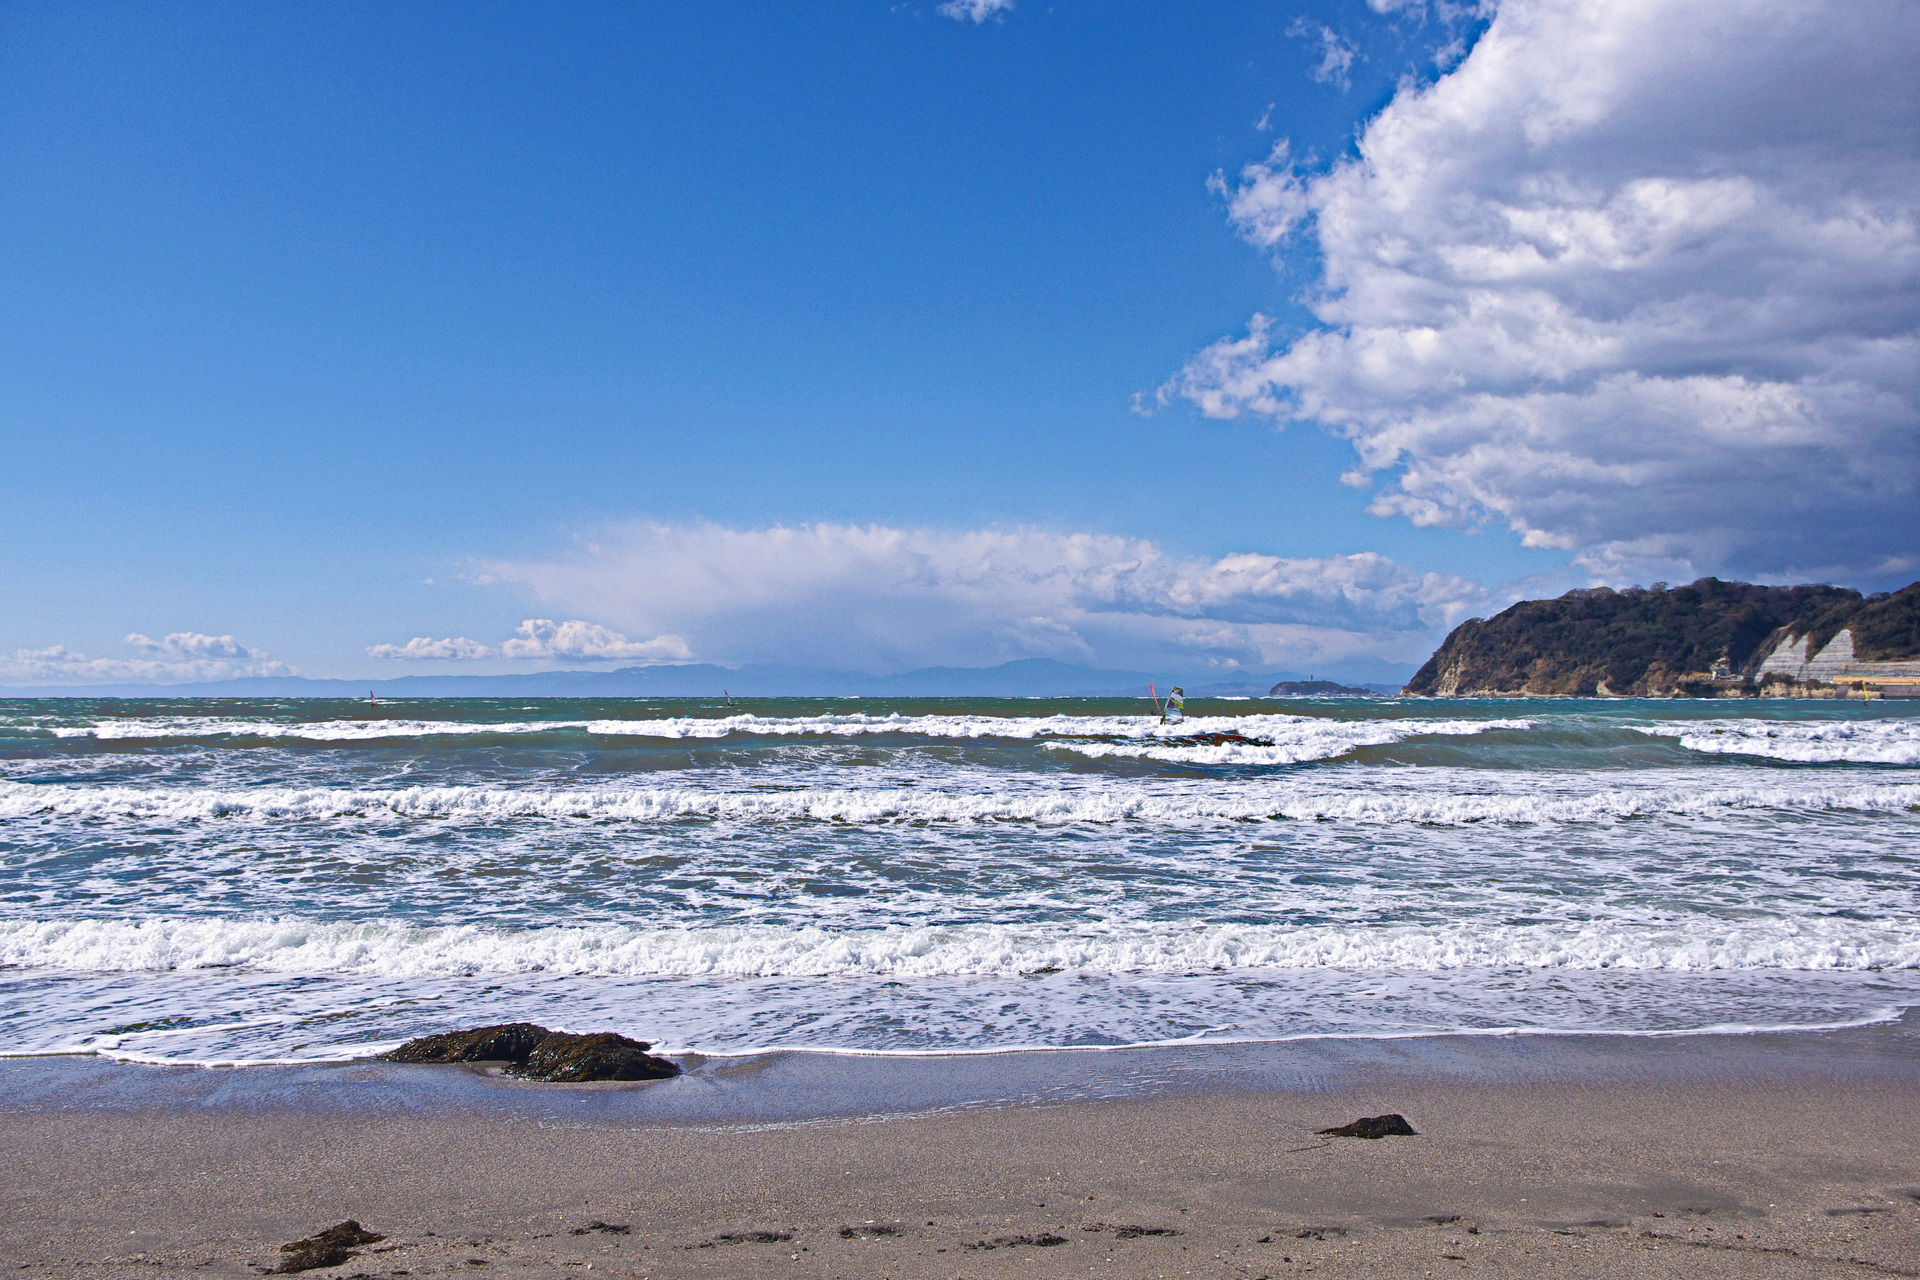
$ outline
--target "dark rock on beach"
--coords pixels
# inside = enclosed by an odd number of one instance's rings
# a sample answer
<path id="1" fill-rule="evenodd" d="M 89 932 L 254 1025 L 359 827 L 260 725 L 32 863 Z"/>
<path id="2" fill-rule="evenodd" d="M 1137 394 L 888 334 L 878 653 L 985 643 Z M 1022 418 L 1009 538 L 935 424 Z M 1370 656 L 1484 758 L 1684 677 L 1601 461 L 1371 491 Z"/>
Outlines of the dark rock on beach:
<path id="1" fill-rule="evenodd" d="M 1362 1117 L 1349 1124 L 1316 1131 L 1321 1135 L 1373 1139 L 1378 1139 L 1390 1136 L 1418 1136 L 1404 1116 L 1396 1113 L 1373 1117 Z"/>
<path id="2" fill-rule="evenodd" d="M 709 1239 L 684 1248 L 701 1249 L 734 1244 L 774 1244 L 788 1242 L 793 1239 L 793 1233 L 785 1231 L 746 1230 L 720 1233 Z"/>
<path id="3" fill-rule="evenodd" d="M 552 1033 L 539 1040 L 523 1064 L 509 1069 L 509 1073 L 529 1079 L 553 1082 L 630 1081 L 670 1077 L 681 1072 L 677 1064 L 645 1052 L 651 1045 L 611 1033 L 583 1035 Z"/>
<path id="4" fill-rule="evenodd" d="M 611 1033 L 579 1034 L 551 1031 L 535 1024 L 516 1022 L 416 1038 L 380 1057 L 387 1061 L 417 1063 L 506 1062 L 508 1074 L 532 1080 L 567 1083 L 661 1079 L 679 1074 L 680 1066 L 668 1059 L 647 1054 L 651 1044 Z"/>
<path id="5" fill-rule="evenodd" d="M 554 1033 L 532 1023 L 511 1023 L 419 1037 L 381 1056 L 386 1061 L 420 1063 L 491 1062 L 525 1063 L 539 1041 Z M 651 1046 L 641 1044 L 643 1050 Z"/>
<path id="6" fill-rule="evenodd" d="M 281 1252 L 286 1255 L 278 1267 L 269 1269 L 269 1274 L 288 1274 L 337 1265 L 358 1256 L 353 1247 L 382 1241 L 385 1236 L 365 1230 L 356 1220 L 346 1220 L 310 1237 L 282 1245 Z"/>
<path id="7" fill-rule="evenodd" d="M 995 1239 L 963 1244 L 962 1248 L 968 1250 L 989 1250 L 1001 1248 L 1026 1246 L 1035 1247 L 1051 1247 L 1068 1243 L 1067 1238 L 1048 1232 L 996 1237 Z"/>

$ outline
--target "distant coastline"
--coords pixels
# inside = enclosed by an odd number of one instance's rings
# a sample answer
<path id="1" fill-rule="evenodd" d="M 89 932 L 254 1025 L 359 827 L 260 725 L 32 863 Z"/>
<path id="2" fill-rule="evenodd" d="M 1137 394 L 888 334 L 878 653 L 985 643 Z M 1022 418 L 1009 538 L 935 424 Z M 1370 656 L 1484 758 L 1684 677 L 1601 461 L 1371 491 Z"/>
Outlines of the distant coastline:
<path id="1" fill-rule="evenodd" d="M 418 675 L 376 680 L 316 679 L 294 676 L 262 677 L 179 684 L 117 684 L 0 688 L 0 698 L 362 698 L 371 692 L 382 698 L 535 697 L 719 697 L 724 689 L 736 697 L 1101 697 L 1146 695 L 1149 685 L 1182 684 L 1193 697 L 1263 697 L 1274 684 L 1308 680 L 1305 674 L 1285 669 L 1224 673 L 1108 669 L 1047 659 L 1024 659 L 987 667 L 927 667 L 889 675 L 760 663 L 734 668 L 711 664 L 636 666 L 607 671 L 554 671 L 499 675 Z M 1396 693 L 1410 667 L 1372 661 L 1343 669 L 1344 678 L 1377 694 Z"/>

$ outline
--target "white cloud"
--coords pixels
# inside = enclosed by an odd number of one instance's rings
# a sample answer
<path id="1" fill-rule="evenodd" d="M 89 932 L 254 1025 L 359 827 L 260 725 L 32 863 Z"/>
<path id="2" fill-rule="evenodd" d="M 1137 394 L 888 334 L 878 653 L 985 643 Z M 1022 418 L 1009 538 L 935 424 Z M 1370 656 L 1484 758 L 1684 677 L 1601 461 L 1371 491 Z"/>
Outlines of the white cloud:
<path id="1" fill-rule="evenodd" d="M 1014 0 L 946 0 L 937 6 L 938 13 L 958 21 L 970 21 L 977 24 L 1012 10 L 1014 6 Z"/>
<path id="2" fill-rule="evenodd" d="M 230 635 L 215 636 L 190 632 L 169 633 L 158 641 L 140 633 L 131 633 L 125 637 L 125 643 L 163 660 L 180 661 L 243 659 L 264 659 L 264 653 L 242 646 Z"/>
<path id="3" fill-rule="evenodd" d="M 1216 172 L 1208 181 L 1209 188 L 1227 200 L 1229 217 L 1242 236 L 1260 248 L 1271 249 L 1283 242 L 1311 213 L 1306 184 L 1290 162 L 1290 142 L 1284 138 L 1277 143 L 1266 161 L 1251 163 L 1242 170 L 1239 181 L 1230 185 L 1223 173 Z"/>
<path id="4" fill-rule="evenodd" d="M 1349 72 L 1358 54 L 1357 48 L 1324 23 L 1311 22 L 1303 17 L 1295 20 L 1287 32 L 1290 36 L 1318 41 L 1321 47 L 1321 61 L 1317 66 L 1310 68 L 1308 74 L 1315 82 L 1332 84 L 1344 92 L 1350 88 Z"/>
<path id="5" fill-rule="evenodd" d="M 576 619 L 558 623 L 548 619 L 525 619 L 516 630 L 516 634 L 495 647 L 462 637 L 443 638 L 415 637 L 401 645 L 383 644 L 368 647 L 368 655 L 383 659 L 456 661 L 494 659 L 584 662 L 625 659 L 655 662 L 691 659 L 692 653 L 681 635 L 661 635 L 649 641 L 634 641 L 603 626 Z"/>
<path id="6" fill-rule="evenodd" d="M 292 674 L 292 668 L 262 651 L 242 645 L 231 635 L 215 636 L 191 632 L 175 632 L 156 640 L 136 632 L 125 637 L 126 645 L 150 656 L 143 658 L 90 658 L 61 644 L 37 649 L 18 649 L 11 655 L 0 655 L 0 680 L 41 684 L 74 684 L 116 682 L 181 682 Z"/>
<path id="7" fill-rule="evenodd" d="M 1359 455 L 1354 482 L 1383 482 L 1371 510 L 1426 525 L 1506 524 L 1530 546 L 1564 548 L 1601 573 L 1728 571 L 1756 576 L 1861 572 L 1920 547 L 1920 78 L 1913 74 L 1920 8 L 1904 0 L 1505 0 L 1470 55 L 1432 85 L 1407 84 L 1364 130 L 1355 156 L 1303 173 L 1283 145 L 1222 189 L 1233 224 L 1252 244 L 1269 249 L 1310 228 L 1324 257 L 1324 286 L 1305 299 L 1325 327 L 1279 342 L 1265 319 L 1200 353 L 1159 394 L 1192 400 L 1205 414 L 1317 421 L 1351 439 Z"/>
<path id="8" fill-rule="evenodd" d="M 1404 14 L 1416 19 L 1423 20 L 1432 17 L 1446 23 L 1455 23 L 1464 18 L 1489 16 L 1496 7 L 1498 0 L 1367 0 L 1368 7 L 1379 14 Z"/>
<path id="9" fill-rule="evenodd" d="M 682 636 L 670 634 L 660 635 L 649 641 L 635 642 L 605 627 L 579 620 L 556 623 L 546 619 L 527 619 L 517 629 L 518 634 L 501 645 L 502 656 L 509 658 L 532 658 L 586 661 L 609 659 L 687 660 L 692 654 Z"/>
<path id="10" fill-rule="evenodd" d="M 876 671 L 933 664 L 982 665 L 1037 655 L 1116 666 L 1177 659 L 1226 667 L 1278 665 L 1356 656 L 1417 662 L 1448 627 L 1493 600 L 1481 585 L 1457 576 L 1418 573 L 1373 553 L 1306 560 L 1247 554 L 1204 560 L 1174 558 L 1144 539 L 1020 528 L 956 532 L 823 524 L 757 529 L 653 524 L 620 529 L 569 557 L 549 561 L 488 563 L 474 581 L 521 586 L 546 603 L 595 611 L 635 633 L 660 633 L 708 661 L 774 661 Z"/>
<path id="11" fill-rule="evenodd" d="M 368 647 L 367 654 L 377 658 L 400 660 L 478 660 L 498 656 L 498 650 L 492 647 L 463 637 L 435 639 L 428 637 L 413 637 L 402 645 L 380 644 Z"/>

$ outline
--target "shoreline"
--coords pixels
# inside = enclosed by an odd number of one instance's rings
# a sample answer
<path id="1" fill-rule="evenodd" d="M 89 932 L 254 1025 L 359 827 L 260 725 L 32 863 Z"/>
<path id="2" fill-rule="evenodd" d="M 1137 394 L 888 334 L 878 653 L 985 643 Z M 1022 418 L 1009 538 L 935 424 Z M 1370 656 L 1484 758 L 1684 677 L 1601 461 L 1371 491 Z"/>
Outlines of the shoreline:
<path id="1" fill-rule="evenodd" d="M 814 1055 L 830 1058 L 889 1058 L 900 1059 L 990 1057 L 1030 1054 L 1102 1054 L 1138 1051 L 1300 1045 L 1323 1041 L 1378 1041 L 1525 1038 L 1665 1039 L 1710 1036 L 1798 1035 L 1857 1030 L 1897 1022 L 1920 1011 L 1920 994 L 1910 1001 L 1859 1017 L 1820 1023 L 1718 1024 L 1697 1027 L 1634 1029 L 1543 1028 L 1515 1026 L 1377 1031 L 1323 1031 L 1280 1036 L 1204 1038 L 1205 1033 L 1170 1039 L 1108 1044 L 1026 1044 L 899 1049 L 831 1045 L 755 1046 L 719 1050 L 655 1048 L 653 1052 L 677 1059 L 689 1058 L 702 1062 L 756 1059 L 780 1055 Z M 0 1063 L 33 1059 L 92 1058 L 127 1066 L 219 1069 L 310 1068 L 362 1065 L 377 1061 L 406 1040 L 356 1046 L 365 1051 L 313 1058 L 180 1060 L 146 1057 L 110 1049 L 56 1048 L 33 1050 L 0 1050 Z"/>
<path id="2" fill-rule="evenodd" d="M 505 1080 L 475 1068 L 361 1064 L 304 1068 L 144 1067 L 80 1058 L 0 1060 L 0 1253 L 20 1276 L 248 1276 L 279 1260 L 279 1247 L 351 1217 L 384 1238 L 315 1277 L 556 1276 L 873 1278 L 1166 1277 L 1545 1275 L 1696 1277 L 1920 1276 L 1920 1016 L 1847 1031 L 1676 1037 L 1492 1037 L 1158 1049 L 913 1059 L 780 1054 L 742 1061 L 703 1060 L 671 1082 L 568 1086 Z M 1315 1130 L 1388 1111 L 1406 1115 L 1418 1135 L 1370 1141 L 1316 1137 Z"/>
<path id="3" fill-rule="evenodd" d="M 724 1054 L 672 1053 L 684 1074 L 665 1081 L 559 1085 L 519 1080 L 477 1065 L 394 1064 L 366 1058 L 288 1064 L 192 1065 L 130 1061 L 99 1054 L 48 1054 L 0 1058 L 0 1114 L 93 1111 L 128 1113 L 207 1112 L 499 1115 L 542 1121 L 655 1125 L 754 1124 L 873 1119 L 956 1110 L 1211 1094 L 1311 1094 L 1401 1086 L 1529 1087 L 1663 1086 L 1718 1078 L 1789 1085 L 1816 1079 L 1920 1083 L 1920 1007 L 1886 1017 L 1834 1027 L 1656 1032 L 1481 1032 L 1367 1036 L 1333 1035 L 1289 1039 L 911 1053 L 793 1049 Z"/>

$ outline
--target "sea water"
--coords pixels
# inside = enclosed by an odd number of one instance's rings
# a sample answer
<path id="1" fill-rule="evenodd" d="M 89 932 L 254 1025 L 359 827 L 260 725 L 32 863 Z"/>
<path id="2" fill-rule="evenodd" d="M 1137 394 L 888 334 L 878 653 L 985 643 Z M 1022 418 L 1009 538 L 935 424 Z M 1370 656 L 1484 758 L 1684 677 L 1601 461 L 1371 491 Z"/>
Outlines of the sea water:
<path id="1" fill-rule="evenodd" d="M 424 1032 L 510 1019 L 641 1036 L 669 1052 L 728 1054 L 771 1048 L 913 1053 L 1528 1030 L 1649 1034 L 1851 1025 L 1895 1016 L 1920 998 L 1920 707 L 1833 702 L 1193 700 L 1184 724 L 1162 726 L 1144 699 L 410 700 L 368 704 L 303 700 L 0 700 L 0 1054 L 87 1052 L 168 1064 L 315 1061 L 365 1055 Z"/>

